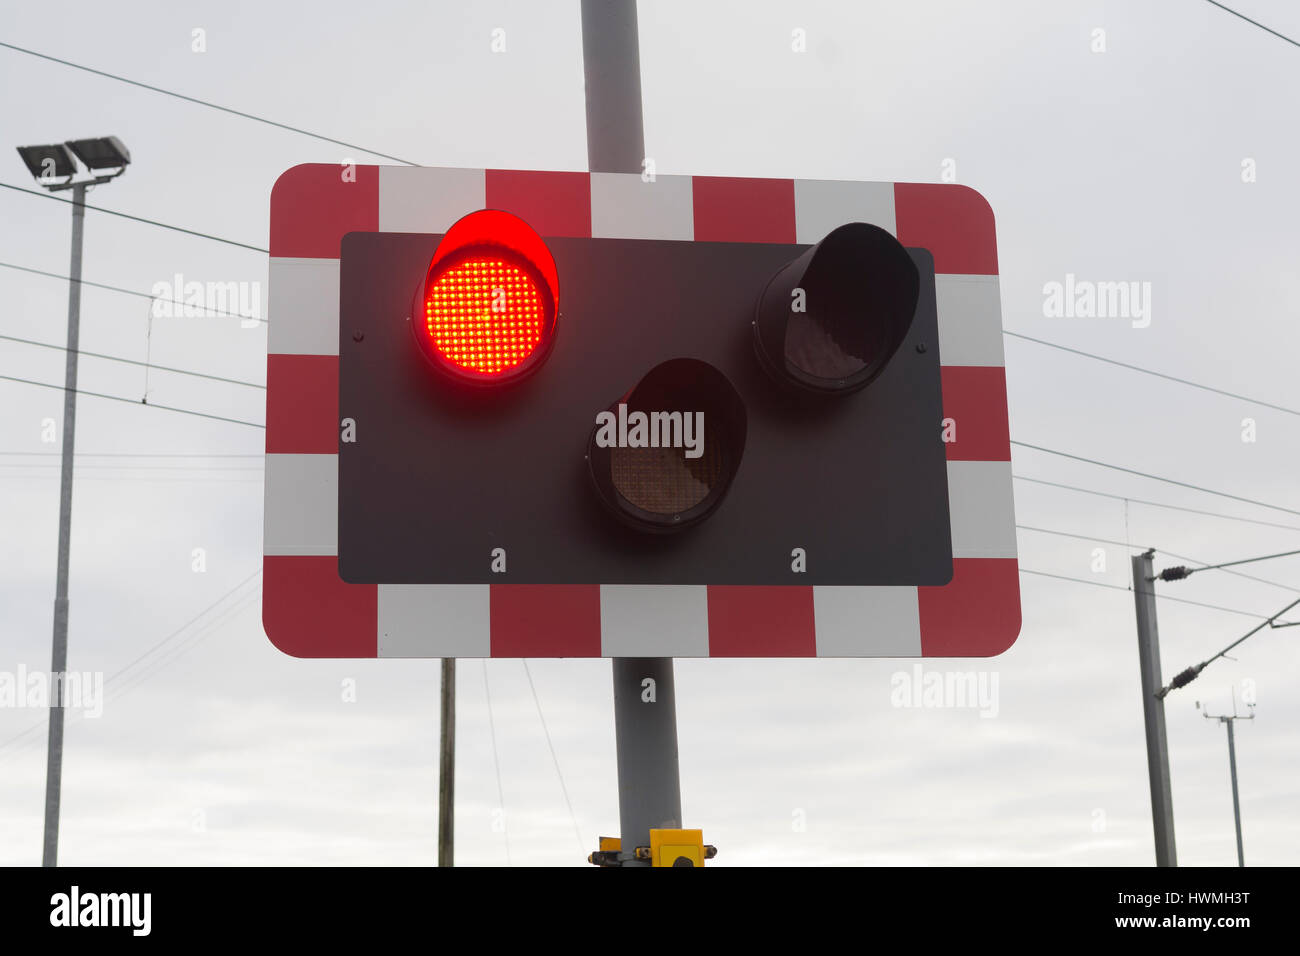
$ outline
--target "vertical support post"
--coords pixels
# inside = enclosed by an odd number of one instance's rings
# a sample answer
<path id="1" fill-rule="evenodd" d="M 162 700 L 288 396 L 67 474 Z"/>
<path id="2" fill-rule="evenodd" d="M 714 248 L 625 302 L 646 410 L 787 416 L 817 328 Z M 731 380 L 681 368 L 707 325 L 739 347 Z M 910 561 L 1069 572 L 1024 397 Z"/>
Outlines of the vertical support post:
<path id="1" fill-rule="evenodd" d="M 628 866 L 650 865 L 634 858 L 635 847 L 648 845 L 650 828 L 680 827 L 681 806 L 672 658 L 615 658 L 612 663 L 620 813 L 621 861 Z M 640 173 L 645 156 L 636 0 L 581 0 L 588 160 L 591 172 Z"/>
<path id="2" fill-rule="evenodd" d="M 1162 674 L 1160 661 L 1153 575 L 1153 550 L 1132 558 L 1133 587 L 1135 599 L 1138 645 L 1156 859 L 1157 866 L 1177 866 L 1171 783 L 1163 699 L 1157 696 L 1162 687 Z"/>
<path id="3" fill-rule="evenodd" d="M 77 184 L 73 190 L 71 251 L 62 443 L 56 589 L 54 605 L 51 680 L 53 692 L 50 706 L 48 740 L 42 866 L 57 867 L 64 727 L 64 676 L 67 668 L 68 596 L 77 378 L 79 341 L 79 325 L 85 201 L 85 184 Z"/>
<path id="4" fill-rule="evenodd" d="M 581 7 L 585 87 L 586 121 L 589 168 L 592 172 L 641 172 L 644 155 L 644 143 L 636 0 L 582 0 Z"/>
<path id="5" fill-rule="evenodd" d="M 679 828 L 681 824 L 681 806 L 672 658 L 615 658 L 613 662 L 613 673 L 621 844 L 620 859 L 623 866 L 650 866 L 649 861 L 637 861 L 634 856 L 636 846 L 649 846 L 649 830 L 653 828 Z"/>
<path id="6" fill-rule="evenodd" d="M 1234 731 L 1235 717 L 1230 719 L 1222 719 L 1227 728 L 1228 744 L 1234 813 L 1238 863 L 1239 867 L 1244 867 L 1244 856 L 1239 798 L 1235 754 Z"/>
<path id="7" fill-rule="evenodd" d="M 441 662 L 441 715 L 439 781 L 439 827 L 438 864 L 441 868 L 454 866 L 454 798 L 455 762 L 455 658 L 443 658 Z"/>

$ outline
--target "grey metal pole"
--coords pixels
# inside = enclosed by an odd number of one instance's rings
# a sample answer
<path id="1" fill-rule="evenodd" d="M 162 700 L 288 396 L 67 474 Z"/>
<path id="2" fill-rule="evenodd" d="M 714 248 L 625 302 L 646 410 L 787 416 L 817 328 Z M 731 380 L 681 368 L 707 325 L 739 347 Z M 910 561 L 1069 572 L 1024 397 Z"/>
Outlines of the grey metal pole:
<path id="1" fill-rule="evenodd" d="M 79 338 L 79 322 L 83 241 L 85 185 L 80 183 L 73 188 L 72 229 L 63 422 L 56 588 L 54 607 L 51 677 L 53 689 L 49 717 L 43 851 L 42 866 L 55 867 L 57 862 L 64 727 L 64 676 L 67 664 L 68 593 L 76 402 Z"/>
<path id="2" fill-rule="evenodd" d="M 582 0 L 581 7 L 589 168 L 592 172 L 640 172 L 644 156 L 644 145 L 636 1 L 632 0 Z"/>
<path id="3" fill-rule="evenodd" d="M 681 800 L 675 710 L 675 693 L 672 658 L 615 658 L 613 662 L 613 673 L 621 845 L 620 858 L 624 866 L 650 866 L 649 861 L 635 860 L 635 847 L 649 845 L 649 830 L 653 828 L 677 828 L 681 826 Z"/>
<path id="4" fill-rule="evenodd" d="M 1157 866 L 1177 866 L 1171 783 L 1163 699 L 1157 696 L 1162 684 L 1153 576 L 1153 550 L 1132 558 L 1133 587 L 1135 600 L 1139 657 L 1156 859 Z"/>
<path id="5" fill-rule="evenodd" d="M 454 795 L 455 759 L 455 658 L 443 658 L 441 664 L 441 714 L 439 792 L 439 835 L 438 864 L 441 868 L 454 866 Z"/>
<path id="6" fill-rule="evenodd" d="M 649 845 L 649 829 L 681 827 L 681 806 L 672 658 L 615 658 L 612 664 L 620 814 L 621 862 L 627 866 L 650 865 L 634 858 L 635 847 Z M 632 0 L 581 0 L 588 160 L 591 172 L 640 173 L 643 167 L 644 141 L 636 1 Z"/>
<path id="7" fill-rule="evenodd" d="M 1244 867 L 1244 856 L 1238 788 L 1235 755 L 1234 732 L 1234 719 L 1224 719 L 1227 729 L 1228 744 L 1236 835 L 1237 851 L 1239 867 Z"/>

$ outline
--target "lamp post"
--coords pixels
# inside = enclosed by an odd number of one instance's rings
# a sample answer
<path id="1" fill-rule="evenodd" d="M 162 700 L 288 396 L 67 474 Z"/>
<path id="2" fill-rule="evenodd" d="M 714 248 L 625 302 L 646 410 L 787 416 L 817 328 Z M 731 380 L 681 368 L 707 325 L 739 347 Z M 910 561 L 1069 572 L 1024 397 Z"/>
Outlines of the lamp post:
<path id="1" fill-rule="evenodd" d="M 60 485 L 60 510 L 51 674 L 52 693 L 50 707 L 42 866 L 57 866 L 57 856 L 64 722 L 64 696 L 67 650 L 69 553 L 75 423 L 83 232 L 86 188 L 120 176 L 130 162 L 130 154 L 118 138 L 112 136 L 41 146 L 17 147 L 21 158 L 37 182 L 52 192 L 73 189 L 73 210 Z M 79 176 L 77 159 L 87 172 Z"/>

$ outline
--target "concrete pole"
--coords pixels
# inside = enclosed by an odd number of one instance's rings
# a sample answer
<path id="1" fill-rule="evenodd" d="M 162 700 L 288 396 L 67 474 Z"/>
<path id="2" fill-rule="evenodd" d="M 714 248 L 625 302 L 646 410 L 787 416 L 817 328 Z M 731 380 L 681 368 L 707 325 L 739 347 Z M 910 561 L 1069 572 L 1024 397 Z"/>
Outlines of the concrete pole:
<path id="1" fill-rule="evenodd" d="M 1162 673 L 1160 661 L 1153 575 L 1153 551 L 1132 558 L 1133 587 L 1135 598 L 1140 671 L 1156 857 L 1157 866 L 1177 866 L 1171 783 L 1163 699 L 1157 696 L 1162 687 Z"/>
<path id="2" fill-rule="evenodd" d="M 67 669 L 68 593 L 76 402 L 84 215 L 85 184 L 80 184 L 73 187 L 71 252 L 62 444 L 56 587 L 54 606 L 51 676 L 52 695 L 49 720 L 43 850 L 42 865 L 49 868 L 57 865 L 64 727 L 64 675 Z"/>

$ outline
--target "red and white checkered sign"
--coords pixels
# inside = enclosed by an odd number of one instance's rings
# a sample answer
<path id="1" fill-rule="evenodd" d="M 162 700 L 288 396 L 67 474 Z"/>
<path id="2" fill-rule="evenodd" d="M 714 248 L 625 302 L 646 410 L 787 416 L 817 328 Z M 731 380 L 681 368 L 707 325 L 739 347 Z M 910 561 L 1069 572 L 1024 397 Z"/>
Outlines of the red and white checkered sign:
<path id="1" fill-rule="evenodd" d="M 283 652 L 300 657 L 973 657 L 998 655 L 1016 641 L 1021 621 L 994 215 L 979 193 L 959 185 L 660 176 L 651 183 L 629 174 L 310 164 L 294 167 L 277 179 L 271 199 L 263 622 L 269 638 Z M 946 443 L 954 575 L 947 586 L 378 585 L 344 583 L 337 572 L 340 239 L 351 231 L 443 233 L 461 216 L 484 207 L 505 210 L 523 218 L 542 236 L 816 244 L 835 226 L 857 220 L 886 228 L 906 246 L 926 247 L 935 259 L 943 413 L 956 422 L 956 440 Z"/>

